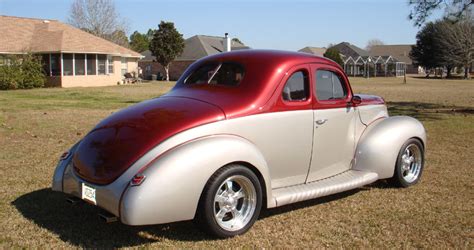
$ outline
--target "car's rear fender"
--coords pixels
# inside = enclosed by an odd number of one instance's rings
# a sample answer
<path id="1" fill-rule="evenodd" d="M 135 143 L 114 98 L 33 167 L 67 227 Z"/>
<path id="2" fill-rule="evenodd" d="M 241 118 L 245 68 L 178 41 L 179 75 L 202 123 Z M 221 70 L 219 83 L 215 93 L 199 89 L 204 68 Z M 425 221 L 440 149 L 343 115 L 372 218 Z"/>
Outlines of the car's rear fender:
<path id="1" fill-rule="evenodd" d="M 408 139 L 413 138 L 419 139 L 426 146 L 426 133 L 422 123 L 412 117 L 404 116 L 393 116 L 395 117 L 384 118 L 377 120 L 369 125 L 362 134 L 356 149 L 354 169 L 373 172 L 377 173 L 380 179 L 389 178 L 393 176 L 397 157 L 401 147 Z"/>
<path id="2" fill-rule="evenodd" d="M 135 225 L 158 224 L 193 219 L 196 211 L 201 194 L 208 180 L 214 172 L 225 165 L 235 162 L 244 162 L 255 167 L 264 179 L 264 189 L 267 197 L 271 197 L 270 177 L 268 168 L 265 160 L 255 145 L 243 138 L 233 135 L 213 135 L 196 139 L 181 145 L 163 154 L 141 173 L 147 177 L 140 186 L 129 186 L 123 195 L 120 205 L 120 211 L 121 221 L 126 224 Z M 274 200 L 269 198 L 266 204 L 270 207 L 274 206 Z"/>

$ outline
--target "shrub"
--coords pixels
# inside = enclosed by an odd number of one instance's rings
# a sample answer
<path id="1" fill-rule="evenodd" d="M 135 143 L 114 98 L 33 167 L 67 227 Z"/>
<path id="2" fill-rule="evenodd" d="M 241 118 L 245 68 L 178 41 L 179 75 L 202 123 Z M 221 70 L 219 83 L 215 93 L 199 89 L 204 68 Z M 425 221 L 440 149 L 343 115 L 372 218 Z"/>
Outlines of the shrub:
<path id="1" fill-rule="evenodd" d="M 0 90 L 17 89 L 27 89 L 43 87 L 45 82 L 45 77 L 41 61 L 38 57 L 28 54 L 29 55 L 16 56 L 10 57 L 10 62 L 6 65 L 0 66 Z"/>

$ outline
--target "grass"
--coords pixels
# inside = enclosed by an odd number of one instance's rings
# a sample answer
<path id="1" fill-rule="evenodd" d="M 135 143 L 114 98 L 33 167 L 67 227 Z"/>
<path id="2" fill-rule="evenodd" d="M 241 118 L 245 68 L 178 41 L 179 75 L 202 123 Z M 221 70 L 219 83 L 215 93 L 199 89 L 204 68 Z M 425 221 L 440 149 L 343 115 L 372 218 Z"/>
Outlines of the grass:
<path id="1" fill-rule="evenodd" d="M 226 240 L 217 240 L 210 238 L 189 222 L 153 226 L 135 227 L 126 226 L 119 223 L 105 224 L 97 219 L 98 208 L 85 204 L 73 206 L 66 203 L 63 195 L 50 190 L 51 177 L 59 155 L 87 132 L 97 123 L 112 112 L 142 100 L 158 96 L 167 91 L 173 85 L 162 83 L 98 88 L 44 89 L 0 92 L 0 180 L 2 184 L 0 191 L 0 248 L 21 247 L 196 247 L 200 248 L 237 246 L 242 247 L 271 247 L 392 248 L 473 248 L 474 238 L 474 194 L 472 172 L 472 163 L 474 159 L 474 81 L 454 80 L 428 80 L 409 77 L 408 84 L 403 84 L 401 78 L 350 79 L 355 93 L 370 93 L 380 95 L 387 100 L 390 114 L 408 114 L 416 117 L 422 121 L 428 131 L 428 140 L 425 171 L 421 182 L 417 185 L 407 189 L 392 188 L 382 181 L 366 187 L 336 195 L 264 211 L 255 225 L 247 234 Z"/>

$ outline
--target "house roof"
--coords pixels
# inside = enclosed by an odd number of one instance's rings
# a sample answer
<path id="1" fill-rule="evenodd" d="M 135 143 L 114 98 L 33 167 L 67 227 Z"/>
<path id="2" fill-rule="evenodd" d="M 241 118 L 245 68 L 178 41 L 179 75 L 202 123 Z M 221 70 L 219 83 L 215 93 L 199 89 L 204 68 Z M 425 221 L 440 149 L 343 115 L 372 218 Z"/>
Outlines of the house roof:
<path id="1" fill-rule="evenodd" d="M 370 55 L 375 56 L 388 56 L 390 55 L 398 61 L 403 62 L 407 64 L 412 64 L 412 60 L 409 56 L 409 54 L 412 48 L 412 45 L 408 44 L 404 45 L 376 45 L 372 47 L 370 51 Z"/>
<path id="2" fill-rule="evenodd" d="M 369 56 L 369 52 L 354 45 L 347 42 L 342 42 L 338 44 L 333 46 L 333 47 L 338 49 L 340 53 L 344 55 L 346 57 L 358 58 L 359 56 L 364 57 L 365 57 Z"/>
<path id="3" fill-rule="evenodd" d="M 193 60 L 197 60 L 203 57 L 216 54 L 224 51 L 224 37 L 213 36 L 199 35 L 195 35 L 185 40 L 185 45 L 182 55 L 178 56 L 176 60 L 181 61 Z M 251 49 L 247 46 L 243 44 L 235 41 L 231 41 L 231 50 Z M 149 50 L 142 52 L 143 57 L 142 61 L 151 61 L 155 59 Z"/>
<path id="4" fill-rule="evenodd" d="M 302 52 L 311 54 L 319 56 L 323 56 L 327 49 L 323 47 L 322 48 L 318 47 L 313 47 L 307 46 L 309 47 L 305 47 L 299 50 L 298 51 L 298 52 Z"/>
<path id="5" fill-rule="evenodd" d="M 141 54 L 76 28 L 56 20 L 48 20 L 7 16 L 0 15 L 0 49 L 0 53 L 23 53 L 30 52 L 34 53 L 49 52 L 91 53 L 118 55 L 125 57 L 141 57 Z"/>

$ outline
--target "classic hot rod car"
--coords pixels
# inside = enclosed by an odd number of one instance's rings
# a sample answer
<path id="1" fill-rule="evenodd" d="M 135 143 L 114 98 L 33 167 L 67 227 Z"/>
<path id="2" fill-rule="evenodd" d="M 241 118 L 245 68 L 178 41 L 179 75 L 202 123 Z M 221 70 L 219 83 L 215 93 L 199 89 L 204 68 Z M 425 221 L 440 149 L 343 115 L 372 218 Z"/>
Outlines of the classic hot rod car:
<path id="1" fill-rule="evenodd" d="M 98 206 L 108 213 L 102 216 L 108 220 L 116 219 L 127 225 L 148 225 L 195 219 L 196 223 L 218 237 L 229 237 L 246 232 L 256 220 L 262 207 L 271 208 L 354 189 L 384 178 L 401 187 L 407 187 L 419 181 L 423 168 L 426 137 L 423 125 L 414 118 L 402 116 L 389 117 L 384 100 L 378 96 L 353 94 L 348 79 L 339 65 L 328 59 L 301 53 L 259 50 L 247 50 L 223 53 L 204 58 L 194 63 L 185 71 L 172 90 L 163 96 L 133 105 L 115 113 L 102 121 L 68 151 L 62 155 L 54 174 L 52 189 Z"/>

